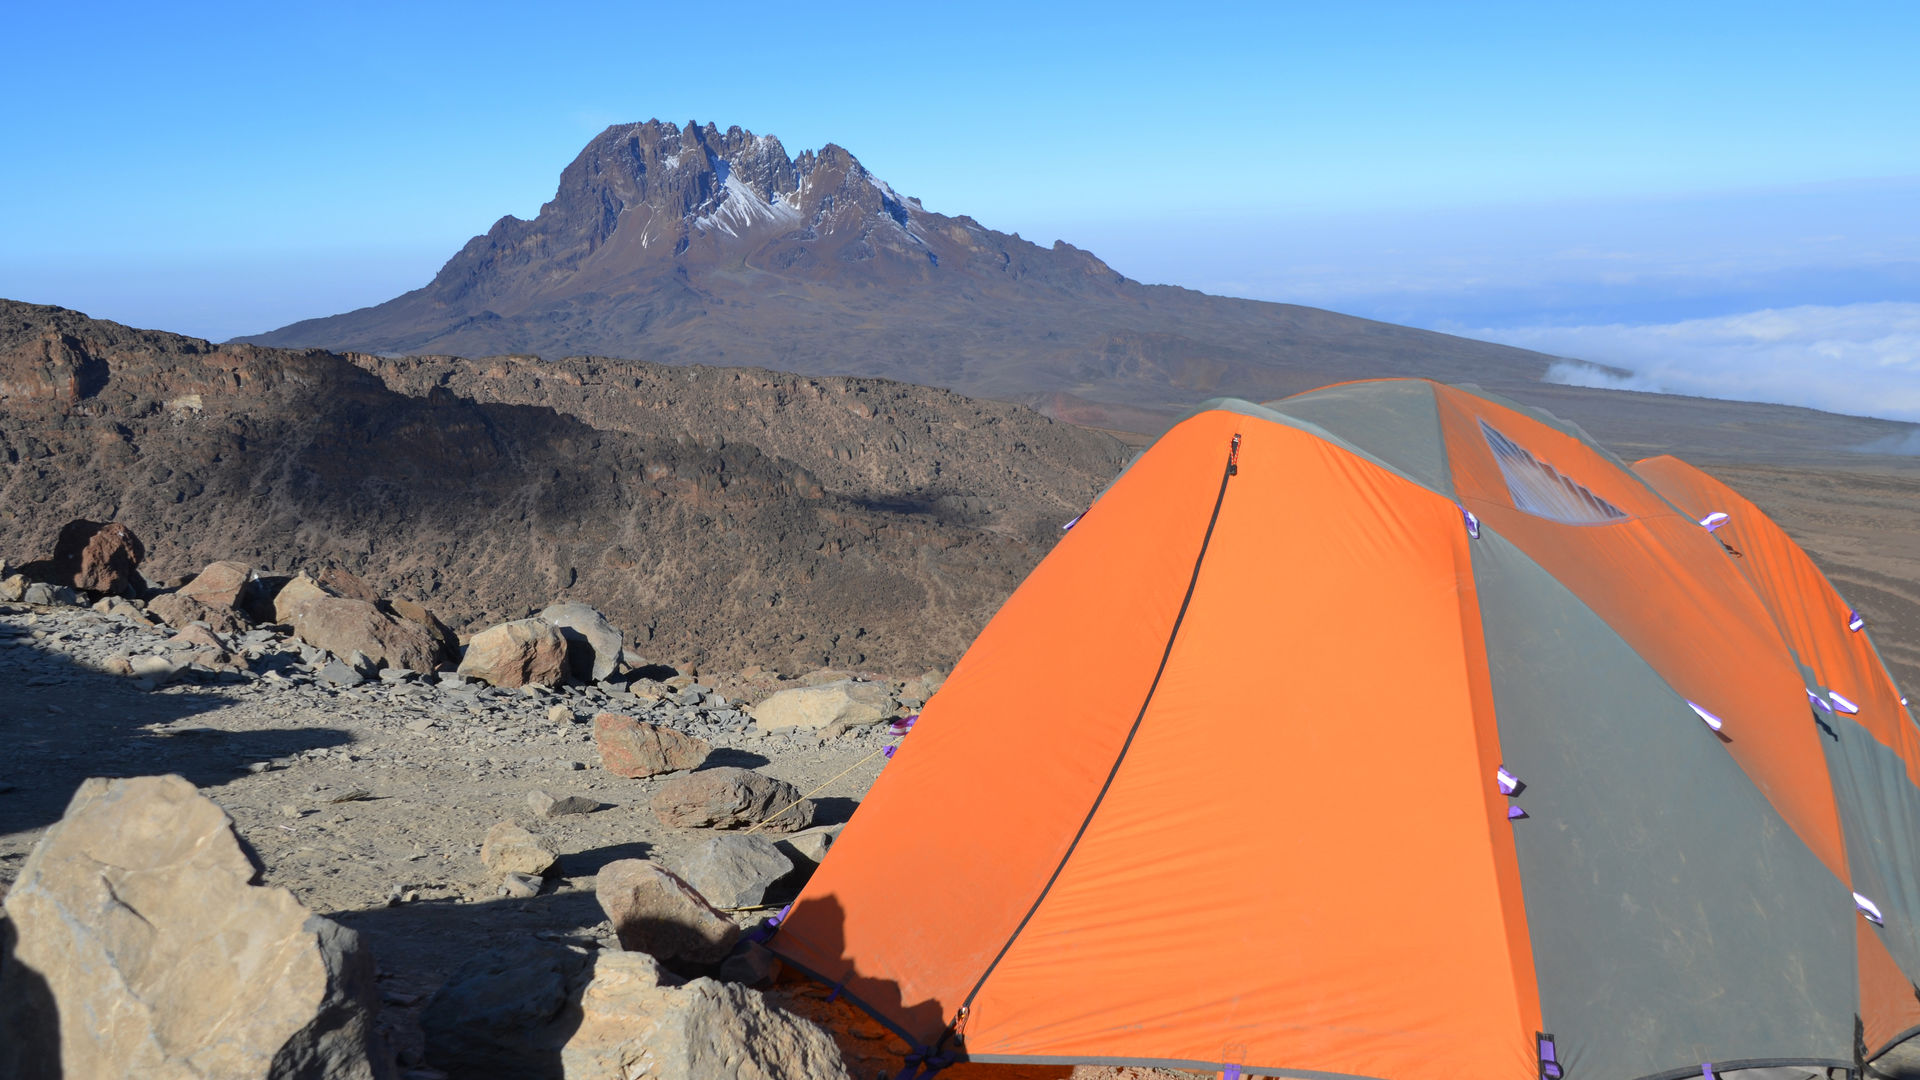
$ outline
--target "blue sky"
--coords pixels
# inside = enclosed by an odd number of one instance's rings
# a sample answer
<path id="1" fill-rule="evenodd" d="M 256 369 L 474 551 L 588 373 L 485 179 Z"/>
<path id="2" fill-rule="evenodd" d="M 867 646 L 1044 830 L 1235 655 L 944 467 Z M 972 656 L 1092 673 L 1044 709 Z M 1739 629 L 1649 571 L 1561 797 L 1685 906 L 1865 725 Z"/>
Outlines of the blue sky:
<path id="1" fill-rule="evenodd" d="M 836 141 L 925 206 L 1045 242 L 1064 237 L 1139 279 L 1315 305 L 1635 366 L 1640 385 L 1736 394 L 1749 362 L 1774 365 L 1766 393 L 1853 411 L 1908 414 L 1881 390 L 1920 380 L 1909 307 L 1920 302 L 1920 5 L 1658 5 L 1140 4 L 508 5 L 17 5 L 9 14 L 10 62 L 1 69 L 0 294 L 220 339 L 381 300 L 423 283 L 460 244 L 506 212 L 530 217 L 553 192 L 559 169 L 604 125 L 653 117 L 734 124 L 779 135 L 791 151 Z M 1797 312 L 1757 360 L 1751 323 L 1712 322 L 1764 312 Z M 1685 325 L 1695 346 L 1668 357 L 1649 328 Z"/>

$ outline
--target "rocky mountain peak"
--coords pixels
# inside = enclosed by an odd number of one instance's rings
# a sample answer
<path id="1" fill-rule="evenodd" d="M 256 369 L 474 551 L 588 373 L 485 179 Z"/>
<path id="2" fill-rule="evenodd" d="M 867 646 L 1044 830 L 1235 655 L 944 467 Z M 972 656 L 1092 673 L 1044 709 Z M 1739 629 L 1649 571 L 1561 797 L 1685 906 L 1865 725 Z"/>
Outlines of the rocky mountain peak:
<path id="1" fill-rule="evenodd" d="M 792 152 L 777 138 L 735 126 L 654 120 L 612 126 L 592 138 L 563 172 L 555 195 L 530 222 L 506 216 L 459 251 L 427 286 L 370 308 L 294 324 L 247 341 L 393 354 L 596 356 L 891 376 L 1013 400 L 1087 400 L 1169 414 L 1217 392 L 1264 399 L 1371 374 L 1488 380 L 1504 374 L 1531 381 L 1550 361 L 1537 354 L 1283 305 L 1230 299 L 1130 281 L 1089 252 L 1062 241 L 1043 246 L 966 217 L 932 211 L 873 172 L 840 143 Z"/>

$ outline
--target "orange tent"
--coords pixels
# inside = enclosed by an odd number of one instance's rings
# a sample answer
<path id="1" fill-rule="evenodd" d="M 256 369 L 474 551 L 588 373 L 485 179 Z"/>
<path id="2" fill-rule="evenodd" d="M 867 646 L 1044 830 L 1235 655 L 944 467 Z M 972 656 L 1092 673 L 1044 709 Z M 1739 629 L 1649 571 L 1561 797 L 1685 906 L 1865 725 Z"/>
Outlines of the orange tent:
<path id="1" fill-rule="evenodd" d="M 1920 888 L 1912 827 L 1920 818 L 1913 723 L 1850 612 L 1799 549 L 1749 503 L 1670 458 L 1629 469 L 1568 424 L 1470 388 L 1392 379 L 1338 386 L 1265 406 L 1215 401 L 1164 435 L 1084 514 L 985 629 L 918 722 L 770 943 L 777 954 L 843 992 L 908 1041 L 928 1072 L 953 1061 L 1142 1064 L 1313 1078 L 1673 1078 L 1792 1066 L 1803 1076 L 1898 1058 L 1897 1044 L 1920 1028 Z"/>

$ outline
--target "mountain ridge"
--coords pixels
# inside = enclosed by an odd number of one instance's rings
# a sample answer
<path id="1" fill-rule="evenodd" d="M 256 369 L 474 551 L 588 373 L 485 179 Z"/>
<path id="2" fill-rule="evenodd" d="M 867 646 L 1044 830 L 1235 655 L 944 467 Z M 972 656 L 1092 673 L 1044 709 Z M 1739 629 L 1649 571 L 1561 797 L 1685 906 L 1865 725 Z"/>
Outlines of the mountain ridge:
<path id="1" fill-rule="evenodd" d="M 825 664 L 911 674 L 948 664 L 1127 458 L 1120 443 L 1011 405 L 908 384 L 755 370 L 617 363 L 415 361 L 225 344 L 95 320 L 65 309 L 0 300 L 0 553 L 19 560 L 48 552 L 62 525 L 76 518 L 124 523 L 145 541 L 155 579 L 175 579 L 217 559 L 238 558 L 267 573 L 339 564 L 386 594 L 423 600 L 452 625 L 473 630 L 568 599 L 593 604 L 629 632 L 643 655 L 680 662 L 770 665 L 794 674 Z"/>
<path id="2" fill-rule="evenodd" d="M 606 128 L 562 170 L 556 193 L 531 220 L 506 215 L 461 247 L 428 284 L 379 305 L 298 323 L 235 341 L 380 354 L 594 356 L 892 378 L 1006 400 L 1043 401 L 1054 395 L 1126 409 L 1175 410 L 1220 393 L 1262 400 L 1362 376 L 1420 375 L 1448 381 L 1538 382 L 1555 357 L 1296 305 L 1211 296 L 1175 286 L 1141 284 L 1064 240 L 1047 247 L 987 228 L 969 216 L 934 213 L 879 178 L 837 143 L 790 157 L 780 139 L 740 128 L 650 121 Z"/>

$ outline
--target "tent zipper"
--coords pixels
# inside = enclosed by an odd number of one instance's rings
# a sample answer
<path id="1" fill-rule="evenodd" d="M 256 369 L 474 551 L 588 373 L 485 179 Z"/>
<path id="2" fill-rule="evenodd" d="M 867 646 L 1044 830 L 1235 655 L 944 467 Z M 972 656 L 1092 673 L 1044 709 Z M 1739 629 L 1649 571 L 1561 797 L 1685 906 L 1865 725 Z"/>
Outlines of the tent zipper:
<path id="1" fill-rule="evenodd" d="M 1074 837 L 1052 874 L 1027 912 L 957 1010 L 955 1022 L 950 1024 L 936 1044 L 936 1054 L 959 1034 L 974 999 L 1041 906 L 1074 854 L 1110 788 L 1135 739 L 1167 667 L 1174 646 L 1193 598 L 1199 576 L 1218 521 L 1230 481 L 1239 471 L 1238 458 L 1242 436 L 1236 432 L 1232 437 L 1215 502 L 1194 563 L 1186 591 L 1170 631 L 1158 666 L 1144 700 L 1107 776 Z"/>

